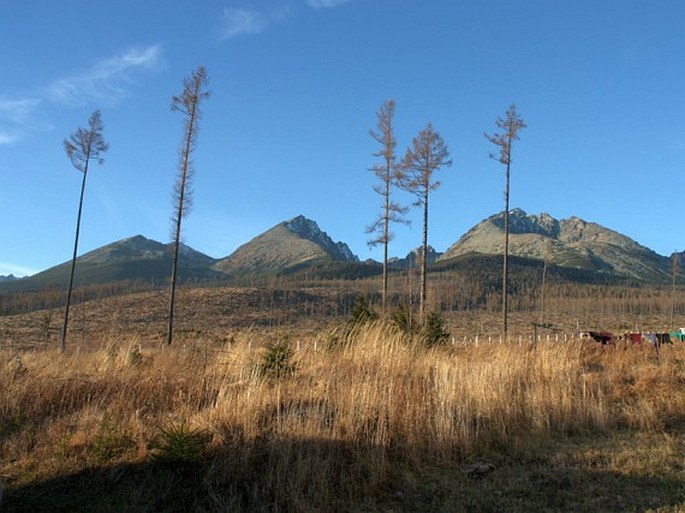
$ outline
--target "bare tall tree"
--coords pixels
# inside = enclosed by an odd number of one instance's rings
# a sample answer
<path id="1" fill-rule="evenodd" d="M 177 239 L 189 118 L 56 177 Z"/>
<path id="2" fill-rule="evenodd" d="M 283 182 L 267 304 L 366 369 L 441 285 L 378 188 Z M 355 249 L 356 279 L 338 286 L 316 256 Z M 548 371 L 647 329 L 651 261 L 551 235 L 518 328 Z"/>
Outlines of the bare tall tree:
<path id="1" fill-rule="evenodd" d="M 671 298 L 670 321 L 670 325 L 673 326 L 674 313 L 675 309 L 675 296 L 676 280 L 679 270 L 678 253 L 674 252 L 672 255 L 672 285 Z"/>
<path id="2" fill-rule="evenodd" d="M 82 180 L 77 218 L 74 246 L 69 283 L 66 302 L 64 320 L 62 329 L 60 347 L 63 352 L 65 349 L 68 326 L 70 305 L 73 286 L 75 267 L 78 249 L 78 245 L 85 188 L 90 160 L 97 160 L 100 165 L 104 163 L 102 156 L 109 148 L 102 135 L 103 125 L 100 111 L 96 110 L 89 118 L 87 129 L 80 128 L 67 139 L 63 143 L 66 152 L 74 167 L 83 174 Z"/>
<path id="3" fill-rule="evenodd" d="M 440 181 L 433 181 L 433 173 L 443 167 L 451 166 L 452 162 L 449 158 L 449 152 L 444 140 L 440 134 L 434 130 L 430 122 L 413 140 L 411 149 L 407 149 L 402 165 L 403 179 L 402 188 L 411 193 L 417 198 L 414 205 L 423 207 L 423 229 L 422 250 L 420 258 L 421 272 L 419 315 L 422 323 L 425 317 L 427 256 L 428 240 L 428 227 L 429 193 L 440 187 Z"/>
<path id="4" fill-rule="evenodd" d="M 518 131 L 526 127 L 526 125 L 523 120 L 517 112 L 515 104 L 511 104 L 503 118 L 498 117 L 496 121 L 497 127 L 501 129 L 501 133 L 490 134 L 484 133 L 485 137 L 491 142 L 499 147 L 499 155 L 491 152 L 490 157 L 506 166 L 506 175 L 504 221 L 505 242 L 503 260 L 503 284 L 502 293 L 503 337 L 506 341 L 508 330 L 508 264 L 509 242 L 509 232 L 508 219 L 509 213 L 510 179 L 511 155 L 512 144 L 514 140 L 519 140 Z"/>
<path id="5" fill-rule="evenodd" d="M 193 172 L 191 157 L 197 139 L 198 123 L 201 116 L 200 103 L 211 94 L 205 90 L 208 80 L 206 71 L 203 66 L 199 66 L 190 76 L 185 78 L 183 91 L 181 95 L 172 97 L 171 110 L 180 112 L 185 116 L 183 141 L 179 151 L 179 167 L 173 193 L 174 211 L 172 218 L 173 234 L 173 260 L 170 284 L 170 295 L 168 309 L 168 321 L 167 344 L 171 345 L 173 338 L 173 327 L 175 292 L 177 281 L 177 276 L 182 218 L 188 214 L 191 204 L 190 184 Z"/>
<path id="6" fill-rule="evenodd" d="M 367 244 L 372 247 L 382 244 L 384 249 L 383 266 L 382 302 L 383 312 L 386 312 L 388 288 L 388 244 L 395 236 L 390 230 L 390 223 L 408 223 L 404 216 L 409 209 L 391 200 L 392 188 L 400 183 L 401 177 L 400 169 L 397 165 L 395 152 L 396 144 L 393 128 L 393 122 L 395 103 L 391 98 L 381 106 L 377 113 L 377 125 L 375 130 L 370 130 L 371 137 L 381 145 L 380 150 L 372 155 L 381 158 L 381 162 L 370 168 L 381 183 L 373 187 L 374 191 L 382 197 L 381 211 L 374 221 L 366 230 L 367 235 L 372 233 L 373 237 Z"/>

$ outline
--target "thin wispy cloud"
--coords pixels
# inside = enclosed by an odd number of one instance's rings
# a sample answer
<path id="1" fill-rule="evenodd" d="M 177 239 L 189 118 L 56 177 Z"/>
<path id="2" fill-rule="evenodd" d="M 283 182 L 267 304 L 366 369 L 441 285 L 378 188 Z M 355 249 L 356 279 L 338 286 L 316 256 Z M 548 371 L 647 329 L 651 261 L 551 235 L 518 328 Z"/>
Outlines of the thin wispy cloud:
<path id="1" fill-rule="evenodd" d="M 7 144 L 11 144 L 19 140 L 23 134 L 20 132 L 14 132 L 14 133 L 6 131 L 0 131 L 0 145 Z"/>
<path id="2" fill-rule="evenodd" d="M 329 8 L 336 7 L 345 3 L 347 3 L 352 0 L 307 0 L 307 4 L 311 7 L 316 9 Z"/>
<path id="3" fill-rule="evenodd" d="M 131 84 L 139 71 L 158 71 L 164 68 L 161 44 L 147 47 L 130 49 L 120 55 L 98 62 L 91 68 L 79 74 L 57 80 L 48 87 L 45 92 L 46 98 L 54 102 L 74 106 L 78 106 L 95 102 L 113 104 L 127 95 Z"/>
<path id="4" fill-rule="evenodd" d="M 23 139 L 27 132 L 48 129 L 50 125 L 43 120 L 43 116 L 38 109 L 43 100 L 37 97 L 9 98 L 0 97 L 0 145 L 6 145 L 15 143 Z"/>
<path id="5" fill-rule="evenodd" d="M 141 73 L 157 72 L 165 68 L 162 45 L 153 45 L 145 47 L 128 49 L 119 55 L 101 60 L 85 71 L 58 79 L 44 87 L 40 88 L 33 94 L 12 97 L 0 96 L 0 146 L 19 142 L 32 132 L 51 129 L 52 125 L 46 118 L 43 107 L 46 102 L 61 106 L 78 107 L 95 103 L 99 105 L 114 105 L 129 94 L 132 87 Z"/>
<path id="6" fill-rule="evenodd" d="M 41 101 L 39 98 L 30 98 L 26 98 L 12 99 L 0 98 L 0 116 L 15 123 L 25 123 L 31 114 Z"/>
<path id="7" fill-rule="evenodd" d="M 237 8 L 229 7 L 224 9 L 221 19 L 218 37 L 222 40 L 228 40 L 239 36 L 260 34 L 273 25 L 281 22 L 292 16 L 293 12 L 293 5 L 280 5 L 282 6 L 269 10 L 259 10 L 251 8 Z M 306 3 L 310 8 L 317 9 L 333 8 L 353 0 L 306 0 Z"/>
<path id="8" fill-rule="evenodd" d="M 255 10 L 236 8 L 225 8 L 223 14 L 219 37 L 224 40 L 243 35 L 257 34 L 261 32 L 268 26 L 269 22 L 268 18 L 261 13 Z"/>

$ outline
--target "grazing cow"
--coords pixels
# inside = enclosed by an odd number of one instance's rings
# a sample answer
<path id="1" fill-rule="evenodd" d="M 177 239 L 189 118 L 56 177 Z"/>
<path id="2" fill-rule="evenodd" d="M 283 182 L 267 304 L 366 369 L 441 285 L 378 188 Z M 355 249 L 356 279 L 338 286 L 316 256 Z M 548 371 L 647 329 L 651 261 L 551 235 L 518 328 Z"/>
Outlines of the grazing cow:
<path id="1" fill-rule="evenodd" d="M 592 331 L 587 332 L 591 338 L 596 342 L 600 342 L 603 346 L 606 345 L 614 345 L 614 337 L 613 333 L 605 331 L 596 332 Z"/>
<path id="2" fill-rule="evenodd" d="M 672 342 L 669 333 L 647 333 L 643 336 L 651 342 L 654 346 L 657 360 L 658 362 L 660 359 L 660 347 L 664 344 L 672 344 Z"/>
<path id="3" fill-rule="evenodd" d="M 641 333 L 626 333 L 618 337 L 625 342 L 626 348 L 629 341 L 633 345 L 642 345 L 643 338 Z"/>
<path id="4" fill-rule="evenodd" d="M 642 334 L 640 333 L 629 333 L 628 336 L 628 340 L 634 345 L 642 345 Z"/>
<path id="5" fill-rule="evenodd" d="M 667 344 L 672 344 L 672 341 L 669 333 L 657 333 L 655 335 L 660 345 Z"/>

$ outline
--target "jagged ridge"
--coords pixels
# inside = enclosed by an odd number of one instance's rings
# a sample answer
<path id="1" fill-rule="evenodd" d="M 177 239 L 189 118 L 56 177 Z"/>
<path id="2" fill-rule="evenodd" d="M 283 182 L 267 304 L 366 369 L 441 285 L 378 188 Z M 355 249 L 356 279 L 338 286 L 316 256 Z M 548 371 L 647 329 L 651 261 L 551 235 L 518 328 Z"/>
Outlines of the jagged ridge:
<path id="1" fill-rule="evenodd" d="M 669 277 L 668 259 L 643 246 L 626 236 L 597 224 L 573 217 L 559 221 L 548 214 L 529 215 L 520 209 L 513 209 L 509 215 L 510 237 L 510 255 L 544 260 L 562 266 L 601 272 L 634 279 L 650 281 L 663 281 Z M 486 219 L 471 229 L 446 251 L 441 260 L 447 259 L 473 252 L 485 254 L 502 254 L 504 249 L 503 224 L 504 213 L 499 213 Z"/>

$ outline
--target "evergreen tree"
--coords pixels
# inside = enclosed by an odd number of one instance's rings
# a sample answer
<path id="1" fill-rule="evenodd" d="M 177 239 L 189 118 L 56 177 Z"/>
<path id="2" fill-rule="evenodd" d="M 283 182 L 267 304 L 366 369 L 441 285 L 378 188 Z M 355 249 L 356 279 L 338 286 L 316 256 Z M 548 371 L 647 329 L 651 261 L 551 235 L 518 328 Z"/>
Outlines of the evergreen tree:
<path id="1" fill-rule="evenodd" d="M 366 296 L 362 294 L 357 296 L 350 312 L 351 318 L 351 322 L 354 324 L 363 324 L 376 318 L 376 315 L 373 311 Z"/>
<path id="2" fill-rule="evenodd" d="M 427 314 L 422 330 L 422 335 L 426 344 L 432 346 L 441 344 L 445 342 L 449 339 L 449 333 L 446 329 L 444 319 L 439 312 L 432 311 Z"/>

